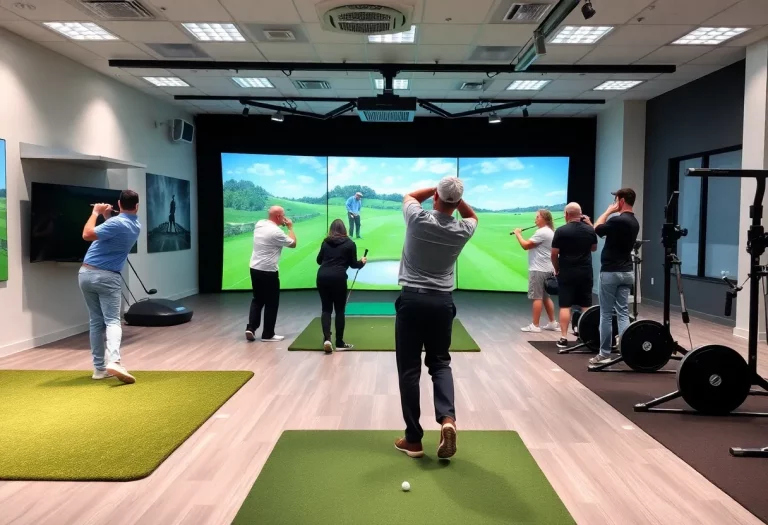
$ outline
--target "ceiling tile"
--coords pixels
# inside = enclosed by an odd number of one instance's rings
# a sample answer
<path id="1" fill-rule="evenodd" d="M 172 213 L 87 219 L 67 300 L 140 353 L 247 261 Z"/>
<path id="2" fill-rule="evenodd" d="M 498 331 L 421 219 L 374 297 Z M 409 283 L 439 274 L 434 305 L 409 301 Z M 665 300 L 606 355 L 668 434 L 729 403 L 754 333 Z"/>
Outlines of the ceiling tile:
<path id="1" fill-rule="evenodd" d="M 13 7 L 18 0 L 0 0 L 0 6 L 28 20 L 37 21 L 88 21 L 89 17 L 85 11 L 81 11 L 63 0 L 34 0 L 27 2 L 35 6 L 34 10 L 25 9 L 21 10 Z"/>
<path id="2" fill-rule="evenodd" d="M 461 24 L 476 24 L 483 23 L 488 16 L 494 0 L 428 0 L 425 8 L 423 22 L 428 23 L 445 23 L 449 17 L 451 22 Z"/>
<path id="3" fill-rule="evenodd" d="M 549 116 L 569 116 L 574 115 L 584 109 L 579 105 L 566 104 L 562 104 L 549 111 L 546 115 Z"/>
<path id="4" fill-rule="evenodd" d="M 695 27 L 690 25 L 627 25 L 615 29 L 600 41 L 600 45 L 615 46 L 660 46 L 668 44 L 691 31 Z"/>
<path id="5" fill-rule="evenodd" d="M 196 45 L 200 48 L 214 59 L 226 61 L 231 60 L 263 61 L 264 57 L 258 50 L 254 44 L 248 43 L 238 43 L 218 42 L 216 43 L 200 43 Z"/>
<path id="6" fill-rule="evenodd" d="M 292 0 L 302 21 L 312 23 L 317 23 L 318 26 L 320 21 L 315 6 L 320 0 Z"/>
<path id="7" fill-rule="evenodd" d="M 414 63 L 416 54 L 416 45 L 408 44 L 367 44 L 366 47 L 367 58 L 369 63 L 385 63 L 390 62 L 395 63 L 399 62 L 408 63 Z"/>
<path id="8" fill-rule="evenodd" d="M 534 98 L 548 98 L 553 95 L 562 96 L 562 94 L 568 94 L 575 96 L 585 91 L 590 90 L 600 84 L 602 82 L 597 79 L 571 80 L 565 80 L 559 79 L 550 83 L 537 93 Z"/>
<path id="9" fill-rule="evenodd" d="M 259 43 L 257 47 L 268 61 L 317 61 L 318 58 L 313 46 L 311 44 L 295 43 Z"/>
<path id="10" fill-rule="evenodd" d="M 22 20 L 23 21 L 4 21 L 0 22 L 0 26 L 29 40 L 36 42 L 52 42 L 57 41 L 62 42 L 68 39 L 36 23 Z"/>
<path id="11" fill-rule="evenodd" d="M 331 79 L 328 79 L 333 89 L 337 91 L 342 90 L 373 90 L 373 84 L 370 78 L 366 79 L 362 78 L 353 78 L 349 79 L 341 78 L 335 78 Z"/>
<path id="12" fill-rule="evenodd" d="M 40 42 L 40 44 L 54 51 L 79 62 L 96 61 L 102 58 L 72 42 Z"/>
<path id="13" fill-rule="evenodd" d="M 102 26 L 116 35 L 124 39 L 132 42 L 151 43 L 189 43 L 193 41 L 193 38 L 174 25 L 173 23 L 161 21 L 145 21 L 141 22 L 121 21 L 119 22 L 101 22 Z"/>
<path id="14" fill-rule="evenodd" d="M 511 24 L 507 25 L 495 24 L 490 24 L 482 26 L 475 43 L 477 45 L 508 46 L 522 46 L 532 39 L 534 31 L 538 25 L 522 24 Z"/>
<path id="15" fill-rule="evenodd" d="M 332 44 L 365 44 L 365 39 L 363 35 L 337 33 L 323 30 L 321 24 L 317 23 L 304 23 L 303 27 L 310 41 L 315 43 Z"/>
<path id="16" fill-rule="evenodd" d="M 723 66 L 715 65 L 693 65 L 686 64 L 677 67 L 676 73 L 667 74 L 663 74 L 656 78 L 658 80 L 681 80 L 690 81 L 709 74 L 721 68 Z"/>
<path id="17" fill-rule="evenodd" d="M 443 91 L 455 89 L 457 81 L 445 79 L 429 79 L 424 78 L 420 79 L 413 79 L 410 83 L 411 90 L 426 91 Z"/>
<path id="18" fill-rule="evenodd" d="M 198 89 L 193 87 L 161 87 L 160 89 L 166 93 L 173 95 L 183 95 L 198 96 L 202 96 L 205 94 Z"/>
<path id="19" fill-rule="evenodd" d="M 408 96 L 414 96 L 423 99 L 437 99 L 452 98 L 452 91 L 440 90 L 418 89 L 418 85 L 414 84 L 417 89 L 413 89 L 409 92 L 403 91 L 403 93 L 408 93 Z"/>
<path id="20" fill-rule="evenodd" d="M 537 58 L 534 64 L 574 64 L 595 48 L 595 46 L 585 45 L 547 45 L 547 51 L 546 55 Z"/>
<path id="21" fill-rule="evenodd" d="M 609 100 L 615 97 L 623 91 L 598 91 L 590 90 L 583 93 L 575 97 L 578 100 Z"/>
<path id="22" fill-rule="evenodd" d="M 469 55 L 471 51 L 471 47 L 462 45 L 419 45 L 417 49 L 417 58 L 419 62 L 430 62 L 434 63 L 436 61 L 450 63 L 456 63 L 464 61 Z"/>
<path id="23" fill-rule="evenodd" d="M 344 45 L 332 44 L 315 44 L 314 47 L 321 60 L 325 62 L 348 62 L 363 63 L 366 59 L 366 54 L 365 45 L 361 44 L 357 45 L 351 44 Z"/>
<path id="24" fill-rule="evenodd" d="M 128 75 L 131 75 L 136 77 L 153 76 L 176 76 L 169 71 L 165 69 L 143 68 L 119 68 Z M 93 55 L 97 61 L 98 59 L 97 55 Z"/>
<path id="25" fill-rule="evenodd" d="M 743 0 L 734 5 L 715 16 L 707 20 L 705 25 L 710 26 L 751 26 L 764 25 L 768 24 L 768 3 L 764 0 Z M 733 3 L 729 0 L 728 3 Z"/>
<path id="26" fill-rule="evenodd" d="M 106 59 L 151 59 L 152 57 L 135 46 L 126 42 L 113 42 L 77 42 L 79 46 Z"/>
<path id="27" fill-rule="evenodd" d="M 25 19 L 20 16 L 11 11 L 11 10 L 0 7 L 0 21 L 22 21 Z"/>
<path id="28" fill-rule="evenodd" d="M 689 64 L 696 65 L 720 65 L 722 66 L 729 65 L 739 60 L 744 59 L 746 55 L 746 51 L 744 48 L 718 47 L 689 62 Z"/>
<path id="29" fill-rule="evenodd" d="M 170 21 L 183 22 L 230 22 L 232 18 L 219 2 L 207 0 L 148 0 L 151 5 Z"/>
<path id="30" fill-rule="evenodd" d="M 422 24 L 418 26 L 418 40 L 420 44 L 438 45 L 441 44 L 465 45 L 473 43 L 475 36 L 478 32 L 480 25 L 468 24 L 442 23 L 440 24 Z"/>
<path id="31" fill-rule="evenodd" d="M 596 13 L 589 21 L 585 21 L 580 10 L 580 6 L 574 9 L 565 20 L 564 25 L 610 25 L 623 24 L 627 22 L 631 19 L 639 12 L 655 0 L 611 0 L 609 1 L 595 1 L 594 6 Z"/>
<path id="32" fill-rule="evenodd" d="M 615 46 L 603 45 L 597 47 L 578 62 L 580 64 L 629 64 L 638 60 L 656 50 L 659 46 Z"/>
<path id="33" fill-rule="evenodd" d="M 667 24 L 691 24 L 702 25 L 704 21 L 739 1 L 740 0 L 657 0 L 632 19 L 629 23 L 656 24 L 660 25 Z M 643 18 L 642 22 L 638 22 L 636 18 Z"/>
<path id="34" fill-rule="evenodd" d="M 726 47 L 736 47 L 740 46 L 744 47 L 768 37 L 768 26 L 760 28 L 753 28 L 744 33 L 743 36 L 727 41 L 722 45 Z"/>
<path id="35" fill-rule="evenodd" d="M 371 89 L 347 90 L 337 89 L 336 90 L 337 97 L 344 98 L 370 97 L 372 97 L 379 93 Z"/>
<path id="36" fill-rule="evenodd" d="M 301 19 L 294 6 L 293 2 L 285 0 L 219 0 L 221 3 L 237 21 L 252 22 L 285 23 L 300 23 Z"/>
<path id="37" fill-rule="evenodd" d="M 109 66 L 107 59 L 101 59 L 94 61 L 87 61 L 82 63 L 90 68 L 95 70 L 107 76 L 115 78 L 122 76 L 130 76 L 124 71 L 118 68 L 114 68 Z"/>
<path id="38" fill-rule="evenodd" d="M 713 46 L 685 46 L 679 45 L 677 46 L 665 46 L 650 54 L 637 62 L 640 64 L 674 64 L 679 65 L 690 61 L 712 50 Z"/>

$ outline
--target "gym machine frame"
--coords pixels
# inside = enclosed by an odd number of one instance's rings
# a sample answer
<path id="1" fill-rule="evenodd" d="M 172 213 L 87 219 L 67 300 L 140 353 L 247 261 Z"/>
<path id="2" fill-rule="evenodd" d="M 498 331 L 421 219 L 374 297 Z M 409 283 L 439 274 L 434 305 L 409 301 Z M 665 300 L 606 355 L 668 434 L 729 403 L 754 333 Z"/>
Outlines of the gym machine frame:
<path id="1" fill-rule="evenodd" d="M 683 323 L 688 324 L 690 319 L 685 305 L 680 268 L 681 262 L 675 253 L 678 240 L 688 234 L 687 230 L 676 224 L 674 211 L 680 192 L 674 191 L 665 208 L 665 222 L 662 228 L 662 243 L 664 247 L 664 281 L 663 324 L 653 320 L 633 320 L 620 338 L 619 349 L 620 355 L 605 363 L 589 366 L 588 371 L 596 372 L 675 372 L 671 370 L 660 370 L 671 360 L 679 360 L 688 352 L 671 336 L 670 311 L 671 274 L 674 268 L 676 276 Z M 614 365 L 624 361 L 630 368 L 610 368 Z M 627 352 L 631 346 L 632 353 Z"/>
<path id="2" fill-rule="evenodd" d="M 747 251 L 750 255 L 750 270 L 748 278 L 750 283 L 748 338 L 748 358 L 747 362 L 736 350 L 722 345 L 712 344 L 699 347 L 684 356 L 677 371 L 677 390 L 648 402 L 636 404 L 634 410 L 640 412 L 695 413 L 714 415 L 739 415 L 765 417 L 768 413 L 760 412 L 733 412 L 751 395 L 768 396 L 768 381 L 757 373 L 758 318 L 759 314 L 759 289 L 761 278 L 767 275 L 766 267 L 759 264 L 768 243 L 762 224 L 762 204 L 765 193 L 768 170 L 688 169 L 687 176 L 710 176 L 738 178 L 754 177 L 756 181 L 756 192 L 750 211 L 751 225 L 748 232 Z M 679 397 L 683 398 L 692 409 L 674 408 L 656 408 L 662 404 Z M 737 289 L 734 285 L 726 294 L 726 314 L 730 315 L 730 306 Z M 731 453 L 735 455 L 746 455 L 754 453 L 748 449 L 732 448 Z M 753 390 L 754 385 L 764 390 Z"/>

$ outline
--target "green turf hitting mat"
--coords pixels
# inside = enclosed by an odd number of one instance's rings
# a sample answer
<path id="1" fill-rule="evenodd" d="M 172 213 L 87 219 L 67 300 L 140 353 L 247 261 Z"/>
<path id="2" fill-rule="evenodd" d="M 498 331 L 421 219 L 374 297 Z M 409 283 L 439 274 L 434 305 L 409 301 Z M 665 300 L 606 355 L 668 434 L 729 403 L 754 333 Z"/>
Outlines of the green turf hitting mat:
<path id="1" fill-rule="evenodd" d="M 359 316 L 394 316 L 396 313 L 393 302 L 357 302 L 347 304 L 346 309 L 346 315 L 350 316 L 354 315 Z"/>
<path id="2" fill-rule="evenodd" d="M 398 431 L 287 431 L 282 434 L 233 522 L 238 525 L 281 524 L 346 525 L 389 525 L 396 524 L 443 525 L 550 525 L 571 524 L 575 522 L 516 432 L 458 431 L 458 453 L 451 462 L 437 460 L 436 454 L 439 432 L 427 432 L 424 441 L 426 457 L 413 460 L 393 448 Z M 410 492 L 404 492 L 401 487 L 404 480 L 410 483 Z"/>
<path id="3" fill-rule="evenodd" d="M 369 316 L 351 317 L 347 316 L 344 337 L 345 342 L 355 345 L 352 351 L 395 351 L 395 317 L 381 317 Z M 287 349 L 294 351 L 323 351 L 323 338 L 320 318 L 314 318 Z M 450 352 L 480 352 L 479 347 L 458 319 L 454 319 Z"/>
<path id="4" fill-rule="evenodd" d="M 134 372 L 136 384 L 124 385 L 116 379 L 92 380 L 90 371 L 30 371 L 0 370 L 0 480 L 130 481 L 148 476 L 254 375 L 250 371 L 196 372 Z"/>

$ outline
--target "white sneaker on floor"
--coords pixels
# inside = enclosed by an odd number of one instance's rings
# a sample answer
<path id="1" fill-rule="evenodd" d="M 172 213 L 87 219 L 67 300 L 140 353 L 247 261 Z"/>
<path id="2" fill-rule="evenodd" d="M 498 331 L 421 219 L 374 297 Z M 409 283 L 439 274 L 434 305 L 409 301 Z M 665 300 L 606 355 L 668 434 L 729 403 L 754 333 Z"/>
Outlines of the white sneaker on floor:
<path id="1" fill-rule="evenodd" d="M 533 323 L 521 328 L 522 333 L 523 332 L 539 333 L 543 330 L 540 327 L 536 326 Z"/>
<path id="2" fill-rule="evenodd" d="M 106 370 L 108 373 L 118 378 L 121 382 L 128 384 L 132 384 L 136 382 L 135 377 L 130 374 L 121 364 L 115 362 L 107 365 Z"/>
<path id="3" fill-rule="evenodd" d="M 262 338 L 261 341 L 264 342 L 279 342 L 284 340 L 285 338 L 284 336 L 276 335 L 275 335 L 271 338 Z"/>
<path id="4" fill-rule="evenodd" d="M 114 376 L 106 370 L 101 370 L 95 369 L 92 376 L 92 379 L 97 380 L 107 379 L 108 378 L 109 378 Z"/>
<path id="5" fill-rule="evenodd" d="M 555 321 L 556 322 L 550 322 L 542 328 L 543 330 L 552 331 L 559 331 L 560 329 L 560 325 L 559 323 Z"/>
<path id="6" fill-rule="evenodd" d="M 323 343 L 323 347 L 325 354 L 329 354 L 333 353 L 333 347 L 331 342 L 327 340 Z"/>

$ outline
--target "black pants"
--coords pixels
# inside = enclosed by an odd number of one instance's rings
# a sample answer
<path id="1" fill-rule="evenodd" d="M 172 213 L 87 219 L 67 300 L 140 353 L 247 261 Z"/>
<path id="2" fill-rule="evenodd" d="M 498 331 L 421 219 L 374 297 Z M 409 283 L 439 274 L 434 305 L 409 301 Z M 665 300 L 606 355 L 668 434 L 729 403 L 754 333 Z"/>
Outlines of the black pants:
<path id="1" fill-rule="evenodd" d="M 347 287 L 347 282 L 346 273 L 341 276 L 318 276 L 317 281 L 317 286 L 322 305 L 321 322 L 323 333 L 323 341 L 330 341 L 332 333 L 331 330 L 331 317 L 334 310 L 335 314 L 336 346 L 339 347 L 344 344 L 345 314 Z"/>
<path id="2" fill-rule="evenodd" d="M 406 424 L 405 439 L 412 443 L 420 442 L 423 436 L 423 430 L 419 422 L 420 414 L 420 392 L 419 383 L 421 372 L 421 353 L 423 348 L 425 355 L 425 363 L 432 378 L 434 393 L 435 416 L 439 424 L 445 416 L 455 419 L 454 387 L 449 350 L 452 332 L 452 326 L 456 311 L 451 294 L 437 295 L 403 291 L 395 303 L 396 313 L 396 325 L 395 330 L 397 363 L 402 412 Z"/>
<path id="3" fill-rule="evenodd" d="M 269 339 L 275 336 L 274 331 L 278 313 L 280 284 L 278 272 L 270 272 L 250 269 L 250 273 L 253 292 L 253 297 L 250 308 L 249 321 L 247 326 L 247 330 L 256 331 L 260 325 L 262 308 L 264 310 L 264 325 L 262 333 L 262 339 Z"/>
<path id="4" fill-rule="evenodd" d="M 360 235 L 360 226 L 361 224 L 359 215 L 353 215 L 349 214 L 349 237 L 351 238 L 355 236 L 355 226 L 357 229 L 357 234 L 356 234 L 359 239 Z"/>

